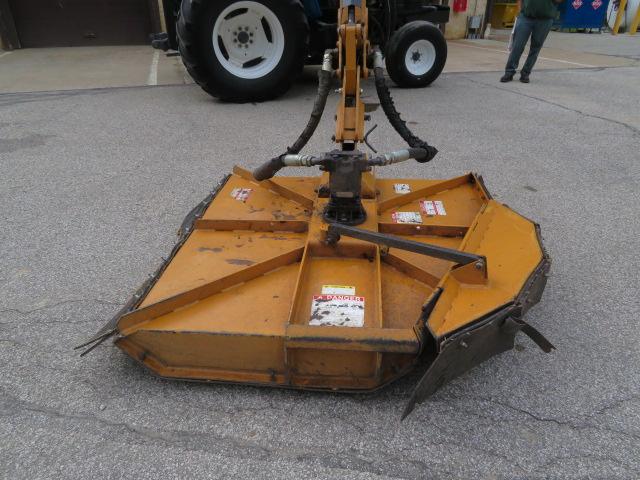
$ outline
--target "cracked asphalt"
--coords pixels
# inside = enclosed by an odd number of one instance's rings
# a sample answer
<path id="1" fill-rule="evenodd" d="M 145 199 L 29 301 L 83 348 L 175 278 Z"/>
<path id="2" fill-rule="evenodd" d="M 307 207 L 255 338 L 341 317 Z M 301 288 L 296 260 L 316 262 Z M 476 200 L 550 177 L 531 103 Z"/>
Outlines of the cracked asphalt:
<path id="1" fill-rule="evenodd" d="M 438 147 L 440 153 L 430 165 L 404 164 L 380 171 L 382 176 L 447 178 L 468 171 L 480 172 L 496 198 L 539 223 L 554 264 L 542 302 L 529 312 L 528 319 L 558 347 L 547 356 L 524 336 L 518 336 L 516 348 L 485 363 L 442 388 L 402 423 L 399 417 L 420 371 L 372 395 L 345 395 L 168 381 L 153 377 L 107 342 L 82 359 L 72 348 L 100 328 L 171 249 L 181 219 L 235 163 L 252 167 L 290 144 L 308 115 L 315 88 L 311 75 L 284 98 L 265 104 L 228 105 L 214 102 L 195 86 L 113 89 L 0 95 L 0 194 L 2 213 L 0 244 L 0 479 L 68 478 L 367 478 L 559 478 L 640 478 L 640 349 L 638 283 L 640 236 L 639 215 L 640 67 L 533 72 L 531 84 L 500 84 L 496 73 L 448 74 L 425 90 L 392 90 L 398 106 L 415 131 Z M 402 145 L 379 111 L 372 120 L 380 124 L 371 140 L 383 152 Z M 327 115 L 306 151 L 319 152 L 330 147 L 331 117 Z"/>

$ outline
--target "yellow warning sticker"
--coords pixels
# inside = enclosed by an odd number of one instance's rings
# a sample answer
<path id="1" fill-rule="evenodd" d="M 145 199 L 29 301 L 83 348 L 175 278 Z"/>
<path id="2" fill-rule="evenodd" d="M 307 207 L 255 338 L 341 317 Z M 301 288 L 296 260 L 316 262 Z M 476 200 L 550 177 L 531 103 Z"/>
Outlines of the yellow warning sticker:
<path id="1" fill-rule="evenodd" d="M 322 295 L 355 295 L 356 290 L 355 286 L 335 285 L 323 285 L 321 290 Z"/>

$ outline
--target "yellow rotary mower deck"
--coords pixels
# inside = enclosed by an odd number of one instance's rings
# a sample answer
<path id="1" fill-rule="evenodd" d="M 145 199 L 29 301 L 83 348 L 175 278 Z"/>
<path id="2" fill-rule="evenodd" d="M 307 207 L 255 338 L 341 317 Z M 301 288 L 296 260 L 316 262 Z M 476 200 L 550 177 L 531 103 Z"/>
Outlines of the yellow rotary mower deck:
<path id="1" fill-rule="evenodd" d="M 494 355 L 513 348 L 515 335 L 521 330 L 548 353 L 554 347 L 522 317 L 541 298 L 550 262 L 541 244 L 538 226 L 491 198 L 480 177 L 470 174 L 446 180 L 375 178 L 375 168 L 410 160 L 427 163 L 438 151 L 411 132 L 398 113 L 385 82 L 382 52 L 367 42 L 367 9 L 365 0 L 342 0 L 338 15 L 339 33 L 336 51 L 327 51 L 319 75 L 318 92 L 309 123 L 288 151 L 262 164 L 252 173 L 237 167 L 211 194 L 191 211 L 181 226 L 179 240 L 165 263 L 144 283 L 120 312 L 87 343 L 87 352 L 114 335 L 116 346 L 160 376 L 180 379 L 245 383 L 295 388 L 358 391 L 373 390 L 403 375 L 423 360 L 429 366 L 412 395 L 403 416 L 448 381 Z M 378 106 L 362 102 L 360 80 L 373 72 L 381 109 L 409 147 L 371 158 L 356 147 L 367 141 L 365 112 Z M 334 140 L 341 148 L 316 156 L 299 153 L 315 131 L 336 77 L 342 80 Z M 324 173 L 318 177 L 274 177 L 280 169 L 291 166 L 319 167 Z"/>
<path id="2" fill-rule="evenodd" d="M 504 339 L 492 334 L 475 340 L 476 330 L 482 332 L 491 322 L 518 319 L 543 285 L 548 264 L 535 224 L 492 199 L 479 177 L 471 174 L 447 180 L 401 179 L 377 179 L 370 173 L 363 177 L 363 204 L 368 216 L 361 229 L 477 254 L 486 258 L 486 270 L 479 270 L 472 264 L 464 268 L 445 260 L 347 237 L 335 244 L 327 243 L 327 226 L 321 217 L 327 200 L 321 196 L 328 177 L 284 177 L 260 182 L 238 167 L 183 225 L 182 239 L 171 257 L 133 300 L 138 306 L 116 319 L 117 345 L 128 354 L 161 376 L 194 380 L 236 382 L 319 389 L 372 390 L 400 376 L 412 368 L 426 348 L 442 355 L 454 337 L 456 350 L 443 373 L 435 361 L 430 370 L 444 380 L 470 367 L 468 356 L 477 357 L 474 342 L 488 356 L 513 346 L 513 335 L 525 324 L 515 324 Z M 425 379 L 435 389 L 439 379 Z"/>

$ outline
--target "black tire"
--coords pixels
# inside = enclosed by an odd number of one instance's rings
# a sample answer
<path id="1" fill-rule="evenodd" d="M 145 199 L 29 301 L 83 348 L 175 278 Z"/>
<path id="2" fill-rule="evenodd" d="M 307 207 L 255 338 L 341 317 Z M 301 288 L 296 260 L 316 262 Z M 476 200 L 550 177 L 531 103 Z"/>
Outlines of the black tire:
<path id="1" fill-rule="evenodd" d="M 414 21 L 404 25 L 394 33 L 391 37 L 386 50 L 386 65 L 387 71 L 392 80 L 400 87 L 414 88 L 425 87 L 438 78 L 444 67 L 447 57 L 447 44 L 442 32 L 432 23 L 424 21 Z M 435 52 L 435 60 L 430 68 L 425 73 L 415 74 L 409 70 L 405 59 L 409 48 L 418 40 L 425 40 L 433 45 Z"/>
<path id="2" fill-rule="evenodd" d="M 251 0 L 263 5 L 273 12 L 281 24 L 284 34 L 284 50 L 279 62 L 273 70 L 261 77 L 253 79 L 241 78 L 228 71 L 218 60 L 215 53 L 212 38 L 215 22 L 223 10 L 239 0 L 183 0 L 176 26 L 179 50 L 185 67 L 195 82 L 211 95 L 225 101 L 241 102 L 270 100 L 286 92 L 303 67 L 307 51 L 309 36 L 309 26 L 300 0 Z"/>

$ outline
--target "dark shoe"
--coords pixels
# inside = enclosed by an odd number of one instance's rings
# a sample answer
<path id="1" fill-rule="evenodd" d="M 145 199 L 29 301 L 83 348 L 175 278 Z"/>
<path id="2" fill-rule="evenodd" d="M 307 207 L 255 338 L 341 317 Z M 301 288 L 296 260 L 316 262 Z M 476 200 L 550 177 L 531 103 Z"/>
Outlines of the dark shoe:
<path id="1" fill-rule="evenodd" d="M 506 73 L 500 78 L 500 82 L 504 83 L 512 81 L 514 76 L 513 74 Z"/>
<path id="2" fill-rule="evenodd" d="M 520 82 L 525 83 L 530 83 L 529 75 L 527 74 L 521 73 L 520 78 Z"/>

